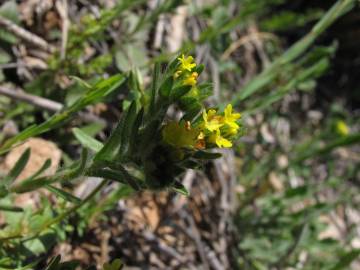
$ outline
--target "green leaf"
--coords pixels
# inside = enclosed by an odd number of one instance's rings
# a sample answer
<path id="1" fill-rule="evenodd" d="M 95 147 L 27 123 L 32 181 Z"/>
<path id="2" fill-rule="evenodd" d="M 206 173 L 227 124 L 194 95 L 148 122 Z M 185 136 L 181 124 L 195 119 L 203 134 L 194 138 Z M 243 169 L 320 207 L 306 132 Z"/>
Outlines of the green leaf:
<path id="1" fill-rule="evenodd" d="M 199 100 L 203 100 L 213 95 L 213 84 L 211 83 L 204 83 L 199 85 L 198 84 L 197 88 L 199 92 Z"/>
<path id="2" fill-rule="evenodd" d="M 137 150 L 137 142 L 139 135 L 140 128 L 143 122 L 144 110 L 144 108 L 141 108 L 137 115 L 133 125 L 132 128 L 131 133 L 129 137 L 129 154 L 132 155 L 135 150 L 136 148 Z"/>
<path id="3" fill-rule="evenodd" d="M 103 161 L 107 160 L 109 161 L 113 160 L 120 150 L 121 138 L 123 130 L 123 127 L 125 123 L 125 119 L 128 111 L 125 111 L 122 116 L 122 117 L 114 130 L 102 148 L 96 155 L 94 158 L 95 161 Z"/>
<path id="4" fill-rule="evenodd" d="M 5 177 L 4 181 L 5 185 L 8 185 L 12 183 L 21 173 L 24 169 L 29 160 L 31 152 L 30 148 L 27 148 L 22 154 L 21 156 L 14 166 L 10 171 L 8 175 Z"/>
<path id="5" fill-rule="evenodd" d="M 81 200 L 75 196 L 65 191 L 50 185 L 45 185 L 46 189 L 58 196 L 66 201 L 77 204 L 81 203 Z"/>
<path id="6" fill-rule="evenodd" d="M 157 95 L 158 83 L 160 75 L 161 65 L 159 62 L 156 62 L 154 67 L 152 83 L 151 86 L 150 97 L 149 114 L 151 115 L 155 110 L 155 104 L 157 99 Z"/>
<path id="7" fill-rule="evenodd" d="M 124 72 L 130 71 L 132 69 L 137 67 L 141 67 L 145 66 L 148 60 L 146 53 L 146 49 L 144 48 L 144 44 L 143 44 L 139 42 L 134 42 L 130 44 L 125 44 L 121 46 L 121 48 L 117 51 L 115 55 L 116 65 L 118 69 Z"/>
<path id="8" fill-rule="evenodd" d="M 205 65 L 204 64 L 200 64 L 196 66 L 194 70 L 194 72 L 196 72 L 200 75 L 203 71 L 205 67 Z"/>
<path id="9" fill-rule="evenodd" d="M 87 149 L 85 148 L 83 148 L 81 154 L 80 162 L 78 164 L 75 168 L 70 171 L 69 175 L 72 175 L 68 177 L 70 178 L 69 179 L 78 177 L 84 175 L 84 170 L 85 172 L 87 161 L 88 163 L 89 154 Z"/>
<path id="10" fill-rule="evenodd" d="M 170 96 L 170 98 L 172 101 L 176 101 L 182 97 L 183 96 L 187 94 L 192 88 L 192 86 L 191 86 L 186 85 L 182 86 L 174 88 Z"/>
<path id="11" fill-rule="evenodd" d="M 110 264 L 106 263 L 105 265 L 104 263 L 103 270 L 120 270 L 122 266 L 121 260 L 120 259 L 116 259 Z"/>
<path id="12" fill-rule="evenodd" d="M 72 118 L 73 115 L 82 109 L 89 105 L 99 101 L 110 94 L 117 89 L 125 82 L 125 78 L 123 74 L 119 74 L 109 78 L 105 80 L 102 80 L 96 84 L 81 98 L 77 100 L 74 104 L 60 112 L 55 114 L 46 121 L 39 125 L 31 126 L 5 142 L 0 148 L 0 154 L 5 152 L 9 150 L 15 143 L 23 141 L 30 137 L 36 136 L 43 133 L 48 131 L 56 127 L 63 125 Z"/>
<path id="13" fill-rule="evenodd" d="M 290 64 L 304 53 L 315 41 L 320 35 L 322 33 L 341 16 L 353 8 L 355 4 L 356 0 L 338 0 L 314 26 L 309 33 L 295 43 L 283 54 L 277 59 L 267 68 L 254 78 L 240 90 L 238 94 L 234 96 L 231 102 L 234 105 L 238 105 L 239 102 L 264 89 L 264 87 L 270 83 L 276 78 L 285 70 L 285 66 Z"/>
<path id="14" fill-rule="evenodd" d="M 10 62 L 11 58 L 11 57 L 7 52 L 0 48 L 0 64 L 5 64 L 9 62 Z"/>
<path id="15" fill-rule="evenodd" d="M 133 129 L 134 123 L 137 117 L 136 101 L 133 101 L 128 109 L 124 122 L 121 135 L 121 139 L 119 155 L 120 160 L 121 158 L 125 153 L 128 150 L 129 146 L 130 137 Z"/>
<path id="16" fill-rule="evenodd" d="M 341 137 L 330 142 L 324 146 L 316 147 L 309 147 L 306 151 L 302 152 L 296 157 L 291 161 L 291 164 L 302 162 L 307 159 L 313 157 L 326 155 L 338 147 L 352 145 L 360 142 L 360 133 L 354 133 L 356 134 L 352 134 L 342 137 Z"/>
<path id="17" fill-rule="evenodd" d="M 356 259 L 359 258 L 360 254 L 360 249 L 355 249 L 348 252 L 340 258 L 340 260 L 336 265 L 329 269 L 330 270 L 335 270 L 348 269 L 349 265 Z"/>
<path id="18" fill-rule="evenodd" d="M 23 212 L 23 209 L 19 207 L 8 205 L 4 205 L 0 204 L 0 211 L 18 212 Z"/>
<path id="19" fill-rule="evenodd" d="M 51 259 L 48 265 L 45 270 L 58 270 L 58 266 L 59 266 L 61 260 L 61 256 L 59 255 Z"/>
<path id="20" fill-rule="evenodd" d="M 105 128 L 106 124 L 105 121 L 103 122 L 94 122 L 87 125 L 83 126 L 80 128 L 78 128 L 89 136 L 92 137 L 94 137 Z"/>
<path id="21" fill-rule="evenodd" d="M 195 106 L 196 103 L 198 103 L 198 99 L 194 97 L 190 97 L 186 96 L 181 98 L 179 104 L 182 110 L 186 111 L 190 110 L 193 106 Z"/>
<path id="22" fill-rule="evenodd" d="M 6 186 L 2 183 L 0 186 L 0 198 L 2 198 L 6 197 L 9 193 L 9 192 Z"/>
<path id="23" fill-rule="evenodd" d="M 10 0 L 10 1 L 6 1 L 1 5 L 0 10 L 0 16 L 2 16 L 8 19 L 17 24 L 19 24 L 20 20 L 19 21 L 18 7 L 15 0 Z M 3 29 L 0 29 L 0 40 L 2 40 L 9 43 L 14 44 L 18 42 L 18 38 L 13 34 Z"/>
<path id="24" fill-rule="evenodd" d="M 84 97 L 74 104 L 74 109 L 82 108 L 88 105 L 99 101 L 103 98 L 107 96 L 119 88 L 126 80 L 124 74 L 118 74 L 103 80 L 101 80 L 92 87 L 87 93 Z M 86 104 L 85 106 L 83 105 Z"/>
<path id="25" fill-rule="evenodd" d="M 247 113 L 253 113 L 261 109 L 267 108 L 275 102 L 280 100 L 286 95 L 292 91 L 297 90 L 301 84 L 318 77 L 326 71 L 330 64 L 328 58 L 322 58 L 311 66 L 302 68 L 298 70 L 292 75 L 290 80 L 283 86 L 278 87 L 278 88 L 273 90 L 272 92 L 265 96 L 261 96 L 258 101 L 253 104 L 251 108 L 246 110 Z"/>
<path id="26" fill-rule="evenodd" d="M 25 181 L 37 178 L 39 176 L 50 167 L 52 162 L 51 159 L 47 159 L 39 170 L 32 175 L 28 178 L 22 181 Z"/>
<path id="27" fill-rule="evenodd" d="M 171 75 L 167 77 L 159 88 L 159 92 L 162 97 L 167 98 L 169 97 L 173 86 L 174 81 L 173 76 L 174 75 Z"/>
<path id="28" fill-rule="evenodd" d="M 83 88 L 89 90 L 93 87 L 88 83 L 80 78 L 76 76 L 69 76 L 70 78 L 74 80 Z"/>
<path id="29" fill-rule="evenodd" d="M 85 147 L 82 150 L 80 161 L 73 164 L 73 167 L 59 172 L 53 176 L 41 177 L 34 179 L 31 177 L 23 181 L 17 185 L 10 187 L 10 191 L 18 193 L 22 193 L 34 190 L 49 184 L 56 182 L 62 182 L 74 179 L 85 174 L 86 165 L 88 162 L 88 151 Z"/>
<path id="30" fill-rule="evenodd" d="M 137 191 L 141 190 L 140 182 L 139 179 L 129 174 L 126 169 L 119 165 L 118 168 L 123 175 L 124 179 L 128 185 L 132 187 L 135 191 Z"/>
<path id="31" fill-rule="evenodd" d="M 202 108 L 201 104 L 197 103 L 196 103 L 194 107 L 187 111 L 185 115 L 184 115 L 182 119 L 186 120 L 191 121 L 199 115 L 202 110 Z"/>
<path id="32" fill-rule="evenodd" d="M 143 184 L 141 180 L 129 174 L 120 164 L 116 164 L 112 163 L 113 164 L 109 164 L 110 169 L 99 169 L 91 171 L 89 175 L 97 177 L 102 177 L 102 178 L 114 181 L 130 186 L 133 190 L 137 191 L 141 189 Z"/>
<path id="33" fill-rule="evenodd" d="M 103 144 L 97 140 L 91 137 L 80 129 L 78 128 L 73 128 L 72 131 L 74 135 L 77 139 L 83 146 L 88 148 L 92 150 L 97 153 L 98 152 L 103 148 Z"/>
<path id="34" fill-rule="evenodd" d="M 214 153 L 200 150 L 196 152 L 193 157 L 197 159 L 201 159 L 206 160 L 216 159 L 222 157 L 222 154 L 220 153 Z"/>
<path id="35" fill-rule="evenodd" d="M 184 185 L 176 180 L 173 185 L 172 188 L 174 191 L 178 193 L 183 195 L 188 196 L 190 195 L 189 191 L 186 189 Z"/>
<path id="36" fill-rule="evenodd" d="M 132 91 L 139 92 L 141 93 L 143 90 L 143 85 L 141 73 L 139 69 L 137 68 L 133 68 L 130 72 L 128 82 L 129 80 L 129 87 Z"/>

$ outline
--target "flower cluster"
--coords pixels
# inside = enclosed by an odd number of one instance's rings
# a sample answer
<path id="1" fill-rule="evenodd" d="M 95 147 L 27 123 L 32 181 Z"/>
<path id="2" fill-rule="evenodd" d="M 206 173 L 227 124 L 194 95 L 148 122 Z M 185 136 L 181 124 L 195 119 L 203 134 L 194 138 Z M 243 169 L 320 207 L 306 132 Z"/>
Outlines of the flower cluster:
<path id="1" fill-rule="evenodd" d="M 175 121 L 171 121 L 164 126 L 162 133 L 163 139 L 166 143 L 178 148 L 184 147 L 189 148 L 203 149 L 216 147 L 223 148 L 228 148 L 232 147 L 232 141 L 238 133 L 240 127 L 237 121 L 241 116 L 239 113 L 234 113 L 231 104 L 228 104 L 223 113 L 218 114 L 216 110 L 212 109 L 207 111 L 203 110 L 201 117 L 195 121 L 193 127 L 189 121 L 181 121 L 178 123 Z"/>
<path id="2" fill-rule="evenodd" d="M 228 104 L 223 113 L 224 114 L 217 114 L 216 110 L 211 109 L 206 112 L 206 110 L 203 111 L 202 116 L 202 120 L 200 123 L 201 131 L 198 138 L 204 140 L 206 144 L 215 145 L 221 148 L 223 147 L 228 148 L 233 146 L 231 141 L 238 133 L 240 127 L 237 121 L 241 116 L 239 113 L 234 113 L 231 104 Z"/>
<path id="3" fill-rule="evenodd" d="M 196 63 L 194 62 L 194 58 L 191 56 L 185 57 L 183 54 L 182 56 L 178 58 L 180 65 L 178 69 L 174 74 L 174 78 L 177 79 L 177 78 L 181 78 L 184 85 L 195 86 L 197 82 L 197 79 L 199 75 L 194 69 L 196 67 Z"/>
<path id="4" fill-rule="evenodd" d="M 200 107 L 200 110 L 197 116 L 192 119 L 184 119 L 179 122 L 175 121 L 172 121 L 164 125 L 162 132 L 163 141 L 176 148 L 183 148 L 203 150 L 216 147 L 225 148 L 232 147 L 232 142 L 238 133 L 240 127 L 237 121 L 240 119 L 241 115 L 233 111 L 232 105 L 228 104 L 223 112 L 220 112 L 214 109 L 207 110 Z M 198 76 L 197 67 L 192 56 L 185 57 L 183 54 L 181 57 L 177 58 L 178 62 L 178 66 L 173 76 L 180 84 L 190 86 L 194 89 L 199 88 L 196 85 Z M 195 96 L 190 93 L 184 96 L 193 99 Z"/>

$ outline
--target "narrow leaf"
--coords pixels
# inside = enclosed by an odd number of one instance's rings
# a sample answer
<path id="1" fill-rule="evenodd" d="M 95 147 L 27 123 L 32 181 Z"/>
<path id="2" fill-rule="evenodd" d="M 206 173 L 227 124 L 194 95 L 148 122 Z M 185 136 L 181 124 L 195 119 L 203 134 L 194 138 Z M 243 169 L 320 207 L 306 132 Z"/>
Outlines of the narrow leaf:
<path id="1" fill-rule="evenodd" d="M 143 120 L 144 112 L 144 108 L 142 108 L 138 113 L 133 125 L 132 128 L 129 140 L 129 154 L 131 155 L 136 148 L 137 145 L 136 144 L 139 133 L 139 130 L 142 124 Z"/>
<path id="2" fill-rule="evenodd" d="M 124 122 L 121 135 L 120 152 L 119 151 L 120 155 L 119 158 L 121 159 L 122 156 L 128 148 L 131 134 L 133 127 L 135 121 L 137 117 L 136 108 L 136 101 L 133 101 L 130 106 L 127 112 L 126 117 L 124 120 Z"/>
<path id="3" fill-rule="evenodd" d="M 199 151 L 196 152 L 193 157 L 197 159 L 201 159 L 208 160 L 220 158 L 223 155 L 220 153 L 215 153 L 204 151 L 199 150 Z"/>
<path id="4" fill-rule="evenodd" d="M 24 181 L 37 178 L 40 175 L 50 167 L 52 162 L 51 163 L 51 159 L 47 159 L 44 163 L 40 169 L 31 176 L 25 180 Z"/>
<path id="5" fill-rule="evenodd" d="M 122 116 L 122 117 L 113 132 L 105 143 L 101 150 L 98 152 L 94 158 L 95 161 L 97 161 L 104 160 L 102 161 L 109 160 L 107 161 L 113 160 L 116 155 L 119 151 L 121 142 L 121 138 L 124 124 L 127 113 L 127 111 L 125 111 Z"/>
<path id="6" fill-rule="evenodd" d="M 74 135 L 83 146 L 88 148 L 92 150 L 97 153 L 98 152 L 103 148 L 103 144 L 99 141 L 93 138 L 86 133 L 81 130 L 82 129 L 77 128 L 73 128 L 72 131 Z"/>
<path id="7" fill-rule="evenodd" d="M 18 212 L 23 212 L 23 209 L 19 207 L 8 205 L 0 205 L 0 211 Z"/>
<path id="8" fill-rule="evenodd" d="M 55 257 L 51 259 L 51 260 L 45 270 L 57 270 L 58 267 L 61 259 L 61 256 L 59 255 Z"/>
<path id="9" fill-rule="evenodd" d="M 173 80 L 173 75 L 169 75 L 171 76 L 167 77 L 160 87 L 159 90 L 160 95 L 165 98 L 168 98 L 171 92 L 173 86 L 174 78 Z"/>
<path id="10" fill-rule="evenodd" d="M 25 150 L 19 159 L 6 177 L 4 181 L 6 185 L 8 185 L 14 181 L 21 173 L 24 169 L 26 165 L 28 162 L 31 152 L 30 148 L 29 148 Z"/>
<path id="11" fill-rule="evenodd" d="M 190 195 L 189 191 L 187 190 L 183 184 L 177 181 L 175 181 L 173 186 L 172 189 L 176 192 L 183 195 L 188 196 Z"/>
<path id="12" fill-rule="evenodd" d="M 75 196 L 65 191 L 50 185 L 46 185 L 46 189 L 58 196 L 67 201 L 77 204 L 81 203 L 81 200 Z"/>
<path id="13" fill-rule="evenodd" d="M 131 186 L 133 189 L 137 191 L 141 189 L 140 184 L 140 180 L 133 176 L 129 174 L 129 172 L 121 165 L 117 163 L 113 163 L 109 164 L 109 166 L 111 169 L 116 170 L 120 173 L 122 174 L 123 178 L 127 184 Z"/>
<path id="14" fill-rule="evenodd" d="M 151 87 L 150 102 L 149 110 L 150 114 L 155 110 L 155 105 L 157 97 L 157 92 L 158 82 L 160 74 L 160 70 L 161 66 L 159 62 L 158 61 L 155 65 L 153 73 L 153 78 Z"/>
<path id="15" fill-rule="evenodd" d="M 15 136 L 7 140 L 0 148 L 0 154 L 5 152 L 9 150 L 11 146 L 17 143 L 25 140 L 30 137 L 36 136 L 38 135 L 65 124 L 71 119 L 73 115 L 87 106 L 96 102 L 104 98 L 120 87 L 125 81 L 125 77 L 122 73 L 111 77 L 105 80 L 103 80 L 94 85 L 83 97 L 77 100 L 74 104 L 58 113 L 55 114 L 46 121 L 39 125 L 35 125 L 28 128 L 21 132 Z"/>
<path id="16" fill-rule="evenodd" d="M 93 87 L 85 81 L 80 78 L 76 76 L 69 76 L 70 78 L 75 80 L 79 85 L 85 89 L 90 89 Z"/>

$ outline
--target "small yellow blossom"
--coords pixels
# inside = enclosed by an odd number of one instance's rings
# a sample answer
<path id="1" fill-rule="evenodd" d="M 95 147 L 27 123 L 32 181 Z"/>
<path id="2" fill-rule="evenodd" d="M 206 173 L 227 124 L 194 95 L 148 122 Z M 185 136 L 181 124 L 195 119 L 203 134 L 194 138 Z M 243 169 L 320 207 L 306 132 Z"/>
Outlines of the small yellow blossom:
<path id="1" fill-rule="evenodd" d="M 224 123 L 228 125 L 231 129 L 236 130 L 240 127 L 239 126 L 235 121 L 241 117 L 241 114 L 239 113 L 233 113 L 232 110 L 232 105 L 230 104 L 228 104 L 224 111 Z"/>
<path id="2" fill-rule="evenodd" d="M 216 144 L 218 147 L 223 148 L 228 148 L 232 147 L 232 145 L 231 141 L 230 141 L 225 138 L 221 136 L 220 131 L 218 128 L 209 138 L 209 141 Z"/>
<path id="3" fill-rule="evenodd" d="M 188 76 L 184 81 L 184 85 L 186 85 L 195 86 L 197 82 L 198 74 L 197 72 L 192 72 L 194 73 L 190 73 L 192 74 Z"/>
<path id="4" fill-rule="evenodd" d="M 343 136 L 347 136 L 349 133 L 349 129 L 345 122 L 342 120 L 340 120 L 336 122 L 336 129 L 337 133 Z"/>
<path id="5" fill-rule="evenodd" d="M 191 72 L 194 67 L 196 67 L 196 63 L 194 63 L 194 58 L 191 56 L 189 56 L 185 58 L 184 53 L 182 56 L 177 59 L 181 62 L 180 69 L 182 70 L 186 70 L 190 72 Z"/>
<path id="6" fill-rule="evenodd" d="M 204 128 L 212 132 L 219 129 L 223 124 L 223 117 L 216 115 L 216 110 L 211 109 L 206 113 L 205 109 L 203 112 Z"/>

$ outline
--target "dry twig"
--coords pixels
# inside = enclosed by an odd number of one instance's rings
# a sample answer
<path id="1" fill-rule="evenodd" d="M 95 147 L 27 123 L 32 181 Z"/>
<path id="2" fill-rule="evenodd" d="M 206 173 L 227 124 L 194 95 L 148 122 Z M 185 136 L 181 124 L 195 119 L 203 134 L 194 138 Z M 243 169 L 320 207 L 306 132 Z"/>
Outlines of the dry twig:
<path id="1" fill-rule="evenodd" d="M 54 112 L 60 111 L 63 107 L 63 105 L 62 104 L 48 99 L 33 95 L 28 94 L 21 90 L 11 90 L 0 86 L 0 95 L 3 95 L 11 98 L 14 99 L 26 102 L 43 109 Z"/>
<path id="2" fill-rule="evenodd" d="M 53 112 L 57 112 L 63 109 L 63 104 L 47 99 L 42 97 L 29 94 L 26 93 L 22 90 L 7 89 L 7 88 L 0 86 L 0 95 L 3 95 L 13 99 L 22 101 L 43 109 Z M 93 114 L 88 112 L 79 112 L 79 117 L 85 122 L 90 122 L 88 123 L 96 122 L 103 123 L 105 124 L 104 120 Z"/>
<path id="3" fill-rule="evenodd" d="M 68 40 L 69 23 L 68 12 L 68 1 L 66 0 L 56 1 L 56 7 L 59 14 L 62 20 L 62 34 L 61 47 L 60 56 L 62 60 L 65 59 L 66 53 L 66 48 Z"/>
<path id="4" fill-rule="evenodd" d="M 243 37 L 242 37 L 230 45 L 228 49 L 225 50 L 221 57 L 221 60 L 225 60 L 229 58 L 231 54 L 235 51 L 240 47 L 245 45 L 250 42 L 256 40 L 257 42 L 262 39 L 269 39 L 278 40 L 278 38 L 274 35 L 270 33 L 257 32 L 253 32 Z"/>
<path id="5" fill-rule="evenodd" d="M 27 42 L 39 47 L 42 49 L 52 53 L 56 50 L 54 46 L 50 45 L 47 41 L 40 37 L 28 31 L 17 25 L 11 21 L 1 16 L 0 17 L 0 27 L 2 27 L 13 34 Z"/>

